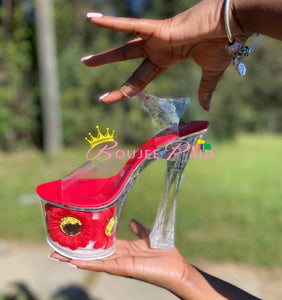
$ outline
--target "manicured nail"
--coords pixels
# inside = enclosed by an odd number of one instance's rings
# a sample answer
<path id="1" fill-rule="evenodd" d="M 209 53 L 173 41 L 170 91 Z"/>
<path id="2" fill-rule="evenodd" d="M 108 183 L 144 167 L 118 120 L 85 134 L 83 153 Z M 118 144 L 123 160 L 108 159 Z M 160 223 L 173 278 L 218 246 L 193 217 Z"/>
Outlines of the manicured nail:
<path id="1" fill-rule="evenodd" d="M 98 18 L 103 16 L 103 14 L 94 12 L 92 13 L 87 13 L 87 18 Z"/>
<path id="2" fill-rule="evenodd" d="M 93 55 L 91 55 L 81 58 L 81 60 L 82 62 L 91 58 Z"/>
<path id="3" fill-rule="evenodd" d="M 204 106 L 205 110 L 210 111 L 211 109 L 211 101 L 207 101 L 209 102 L 206 102 Z"/>
<path id="4" fill-rule="evenodd" d="M 212 110 L 211 109 L 212 99 L 213 94 L 211 93 L 204 93 L 206 94 L 202 94 L 201 99 L 202 97 L 201 101 L 202 100 L 201 102 L 203 106 L 204 109 L 208 111 Z"/>
<path id="5" fill-rule="evenodd" d="M 55 261 L 59 262 L 61 261 L 57 259 L 50 256 L 48 256 L 49 259 Z"/>
<path id="6" fill-rule="evenodd" d="M 109 94 L 110 93 L 106 93 L 101 96 L 99 98 L 100 101 L 104 98 L 108 96 Z"/>
<path id="7" fill-rule="evenodd" d="M 213 98 L 211 97 L 213 96 L 212 94 L 210 98 L 207 102 L 206 105 L 206 109 L 209 111 L 211 111 L 212 106 L 212 102 Z"/>
<path id="8" fill-rule="evenodd" d="M 210 111 L 211 111 L 211 100 L 207 105 L 207 110 Z"/>
<path id="9" fill-rule="evenodd" d="M 77 266 L 71 263 L 68 263 L 68 267 L 69 265 L 72 269 L 73 268 L 77 269 Z"/>

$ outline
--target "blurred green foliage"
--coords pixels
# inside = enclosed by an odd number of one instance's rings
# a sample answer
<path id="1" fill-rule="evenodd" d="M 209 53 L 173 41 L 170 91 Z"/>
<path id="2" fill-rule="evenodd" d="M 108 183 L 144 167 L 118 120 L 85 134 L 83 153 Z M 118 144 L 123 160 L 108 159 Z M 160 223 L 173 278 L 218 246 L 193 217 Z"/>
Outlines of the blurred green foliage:
<path id="1" fill-rule="evenodd" d="M 54 0 L 59 70 L 64 137 L 65 145 L 81 144 L 81 139 L 98 124 L 104 124 L 108 127 L 121 128 L 123 133 L 121 137 L 123 142 L 136 143 L 143 139 L 142 132 L 147 129 L 148 124 L 140 121 L 142 117 L 132 104 L 126 101 L 112 105 L 101 105 L 97 100 L 99 95 L 117 88 L 126 80 L 139 64 L 140 60 L 117 63 L 89 69 L 80 62 L 81 57 L 94 53 L 98 53 L 122 44 L 132 38 L 127 35 L 95 27 L 85 16 L 88 11 L 99 11 L 105 14 L 161 19 L 169 17 L 190 7 L 199 1 L 189 1 L 179 0 L 175 1 L 161 0 L 143 1 L 138 10 L 134 5 L 134 1 Z M 265 131 L 282 132 L 281 104 L 282 100 L 281 94 L 282 72 L 281 42 L 263 37 L 253 39 L 254 54 L 246 60 L 248 71 L 246 78 L 239 78 L 232 67 L 226 72 L 215 93 L 212 113 L 207 113 L 202 110 L 197 102 L 197 91 L 201 73 L 200 68 L 192 62 L 187 61 L 172 68 L 151 83 L 147 88 L 148 92 L 161 96 L 179 97 L 190 95 L 193 102 L 185 115 L 185 119 L 208 119 L 211 123 L 210 134 L 220 138 L 233 136 L 239 131 Z M 32 2 L 27 0 L 13 1 L 9 18 L 1 6 L 0 76 L 0 149 L 8 151 L 24 147 L 41 147 L 41 117 L 39 93 L 39 84 L 37 67 L 34 20 Z"/>
<path id="2" fill-rule="evenodd" d="M 40 112 L 36 97 L 37 88 L 34 84 L 36 76 L 34 72 L 35 66 L 33 47 L 33 31 L 27 22 L 23 27 L 24 12 L 21 5 L 17 2 L 13 4 L 12 13 L 9 20 L 4 20 L 4 10 L 1 9 L 2 22 L 1 26 L 0 53 L 0 145 L 0 149 L 5 150 L 12 150 L 16 147 L 30 145 L 36 143 L 38 139 L 40 125 L 38 118 Z"/>

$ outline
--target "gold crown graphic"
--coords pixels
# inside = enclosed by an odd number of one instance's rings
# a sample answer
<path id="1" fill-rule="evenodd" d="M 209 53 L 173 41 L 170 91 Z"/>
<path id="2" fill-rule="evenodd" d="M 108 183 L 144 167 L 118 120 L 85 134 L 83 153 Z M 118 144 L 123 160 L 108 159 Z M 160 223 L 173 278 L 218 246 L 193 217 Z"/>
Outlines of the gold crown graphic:
<path id="1" fill-rule="evenodd" d="M 113 130 L 111 135 L 108 127 L 105 135 L 102 134 L 100 130 L 98 125 L 96 126 L 97 130 L 97 134 L 98 133 L 97 137 L 93 137 L 91 133 L 90 132 L 88 133 L 91 139 L 85 138 L 87 142 L 91 145 L 91 148 L 96 145 L 107 142 L 114 142 L 114 135 L 115 131 Z"/>
<path id="2" fill-rule="evenodd" d="M 105 135 L 104 135 L 100 132 L 98 124 L 96 127 L 97 129 L 97 133 L 98 133 L 97 137 L 93 137 L 91 133 L 89 133 L 89 135 L 91 139 L 85 138 L 85 140 L 87 140 L 90 144 L 92 149 L 93 145 L 94 146 L 104 142 L 114 141 L 114 138 L 113 138 L 115 130 L 112 131 L 112 134 L 109 133 L 109 129 L 108 127 Z"/>

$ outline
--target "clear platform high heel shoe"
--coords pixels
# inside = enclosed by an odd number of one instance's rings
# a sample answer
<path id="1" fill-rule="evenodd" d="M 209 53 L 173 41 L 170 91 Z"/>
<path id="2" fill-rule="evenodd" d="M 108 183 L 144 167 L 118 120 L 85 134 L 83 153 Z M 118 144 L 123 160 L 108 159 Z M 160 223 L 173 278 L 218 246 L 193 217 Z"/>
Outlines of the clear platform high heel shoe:
<path id="1" fill-rule="evenodd" d="M 149 112 L 153 120 L 155 131 L 155 136 L 148 141 L 131 157 L 120 171 L 114 175 L 109 177 L 104 175 L 101 171 L 93 162 L 89 161 L 61 180 L 46 183 L 37 187 L 37 192 L 41 198 L 45 223 L 47 231 L 47 241 L 51 247 L 61 254 L 71 258 L 80 259 L 99 259 L 111 255 L 115 250 L 118 221 L 126 198 L 132 186 L 144 168 L 157 159 L 163 159 L 167 160 L 166 190 L 164 199 L 159 209 L 155 224 L 150 236 L 152 248 L 168 248 L 174 245 L 174 229 L 176 197 L 180 184 L 183 171 L 193 147 L 197 140 L 207 129 L 209 124 L 205 121 L 196 121 L 179 124 L 180 119 L 185 110 L 188 103 L 188 98 L 174 99 L 168 99 L 158 98 L 140 91 L 138 97 L 143 105 Z M 173 186 L 175 191 L 171 201 L 169 195 Z"/>

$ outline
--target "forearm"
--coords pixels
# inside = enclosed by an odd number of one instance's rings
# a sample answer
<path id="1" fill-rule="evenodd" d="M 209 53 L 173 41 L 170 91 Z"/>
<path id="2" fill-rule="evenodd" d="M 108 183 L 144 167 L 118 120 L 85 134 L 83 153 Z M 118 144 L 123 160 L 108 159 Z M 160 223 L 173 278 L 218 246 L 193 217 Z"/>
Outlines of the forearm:
<path id="1" fill-rule="evenodd" d="M 258 33 L 282 40 L 282 0 L 230 0 L 230 8 L 233 16 L 241 27 L 246 33 L 248 35 L 255 33 Z"/>
<path id="2" fill-rule="evenodd" d="M 227 299 L 211 285 L 197 269 L 187 262 L 180 276 L 181 280 L 175 280 L 175 278 L 172 278 L 171 282 L 168 286 L 164 287 L 167 288 L 174 294 L 178 297 L 183 300 L 222 300 Z"/>
<path id="3" fill-rule="evenodd" d="M 197 269 L 213 288 L 219 293 L 226 298 L 223 299 L 236 300 L 238 299 L 243 300 L 256 300 L 260 299 L 256 297 L 231 284 L 227 282 L 213 276 L 198 269 Z"/>
<path id="4" fill-rule="evenodd" d="M 172 292 L 181 299 L 186 300 L 207 300 L 205 299 L 214 300 L 212 299 L 219 300 L 223 299 L 236 300 L 257 300 L 260 299 L 227 282 L 206 273 L 187 263 L 186 268 L 183 272 L 180 282 L 176 283 L 175 281 L 170 287 L 170 291 Z"/>

